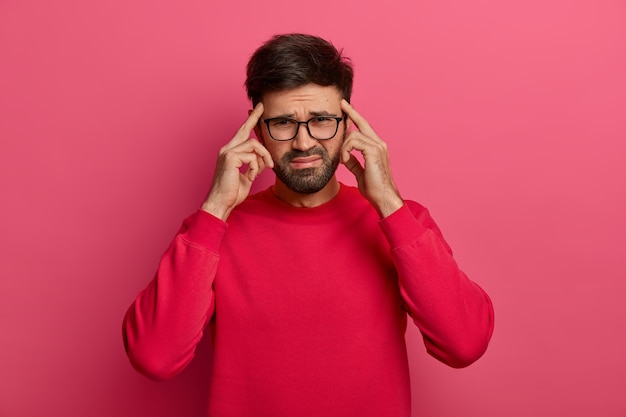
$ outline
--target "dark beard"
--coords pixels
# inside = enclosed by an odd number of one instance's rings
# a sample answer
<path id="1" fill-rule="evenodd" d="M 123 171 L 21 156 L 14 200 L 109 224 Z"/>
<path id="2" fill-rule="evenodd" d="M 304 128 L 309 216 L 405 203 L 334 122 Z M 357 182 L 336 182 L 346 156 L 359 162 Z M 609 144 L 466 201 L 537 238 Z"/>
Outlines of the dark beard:
<path id="1" fill-rule="evenodd" d="M 315 193 L 323 189 L 328 183 L 333 176 L 339 164 L 339 153 L 337 153 L 333 159 L 324 148 L 318 147 L 303 151 L 294 150 L 286 153 L 281 159 L 280 163 L 276 164 L 273 169 L 279 179 L 292 191 L 302 194 L 310 194 Z M 318 155 L 322 157 L 323 164 L 318 167 L 294 170 L 289 166 L 289 162 L 294 158 L 311 156 L 312 155 Z"/>

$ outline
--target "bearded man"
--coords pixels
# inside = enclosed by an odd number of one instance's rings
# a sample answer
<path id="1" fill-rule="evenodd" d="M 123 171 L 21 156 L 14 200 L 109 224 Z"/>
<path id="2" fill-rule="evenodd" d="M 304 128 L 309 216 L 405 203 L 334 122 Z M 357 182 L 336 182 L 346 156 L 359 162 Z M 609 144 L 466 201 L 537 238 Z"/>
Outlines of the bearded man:
<path id="1" fill-rule="evenodd" d="M 408 315 L 421 332 L 428 353 L 452 367 L 466 367 L 485 352 L 493 330 L 493 309 L 488 295 L 459 269 L 445 240 L 426 209 L 415 201 L 403 199 L 393 180 L 386 144 L 350 104 L 353 70 L 349 61 L 331 43 L 309 34 L 277 35 L 258 48 L 248 63 L 246 88 L 253 107 L 243 125 L 219 153 L 212 186 L 200 209 L 186 219 L 161 261 L 155 277 L 136 299 L 124 319 L 124 342 L 134 368 L 155 379 L 170 378 L 188 365 L 206 328 L 213 348 L 208 405 L 210 417 L 411 416 L 411 395 L 405 335 Z M 251 196 L 251 186 L 259 174 L 269 167 L 277 174 L 274 185 Z M 358 187 L 343 185 L 334 174 L 340 163 L 354 174 Z M 363 164 L 354 156 L 361 153 Z"/>

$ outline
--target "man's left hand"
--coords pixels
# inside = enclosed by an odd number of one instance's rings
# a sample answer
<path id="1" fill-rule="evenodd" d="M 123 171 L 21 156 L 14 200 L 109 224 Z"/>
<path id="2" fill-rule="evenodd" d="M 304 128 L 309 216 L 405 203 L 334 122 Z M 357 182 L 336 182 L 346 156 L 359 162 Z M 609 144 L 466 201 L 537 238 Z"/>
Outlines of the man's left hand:
<path id="1" fill-rule="evenodd" d="M 358 129 L 358 131 L 349 131 L 346 135 L 341 151 L 341 161 L 355 176 L 361 193 L 374 207 L 382 218 L 386 217 L 401 207 L 404 203 L 394 183 L 391 170 L 387 146 L 385 142 L 381 140 L 369 124 L 346 100 L 341 100 L 341 108 Z M 354 149 L 363 155 L 364 165 L 351 153 Z"/>

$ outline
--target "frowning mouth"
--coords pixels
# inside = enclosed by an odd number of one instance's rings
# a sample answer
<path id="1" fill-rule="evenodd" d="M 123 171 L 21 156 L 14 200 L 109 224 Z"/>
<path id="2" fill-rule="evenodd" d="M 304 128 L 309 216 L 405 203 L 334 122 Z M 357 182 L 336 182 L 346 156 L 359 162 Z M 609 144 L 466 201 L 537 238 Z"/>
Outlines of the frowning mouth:
<path id="1" fill-rule="evenodd" d="M 313 168 L 318 166 L 322 163 L 323 159 L 320 155 L 313 155 L 306 157 L 297 157 L 290 160 L 289 163 L 292 167 L 296 169 Z"/>

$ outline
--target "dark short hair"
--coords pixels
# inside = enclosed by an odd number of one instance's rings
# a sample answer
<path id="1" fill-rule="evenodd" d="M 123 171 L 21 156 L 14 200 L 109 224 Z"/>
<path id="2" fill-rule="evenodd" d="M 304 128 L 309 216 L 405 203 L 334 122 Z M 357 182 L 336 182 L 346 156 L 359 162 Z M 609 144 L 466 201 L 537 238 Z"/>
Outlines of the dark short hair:
<path id="1" fill-rule="evenodd" d="M 335 86 L 343 97 L 349 102 L 352 93 L 353 69 L 350 59 L 342 55 L 342 50 L 338 50 L 329 42 L 319 37 L 311 35 L 293 33 L 287 34 L 275 35 L 256 50 L 251 57 L 247 66 L 247 78 L 245 83 L 247 94 L 254 106 L 261 100 L 264 93 L 279 91 L 296 88 L 311 83 L 323 86 Z"/>

